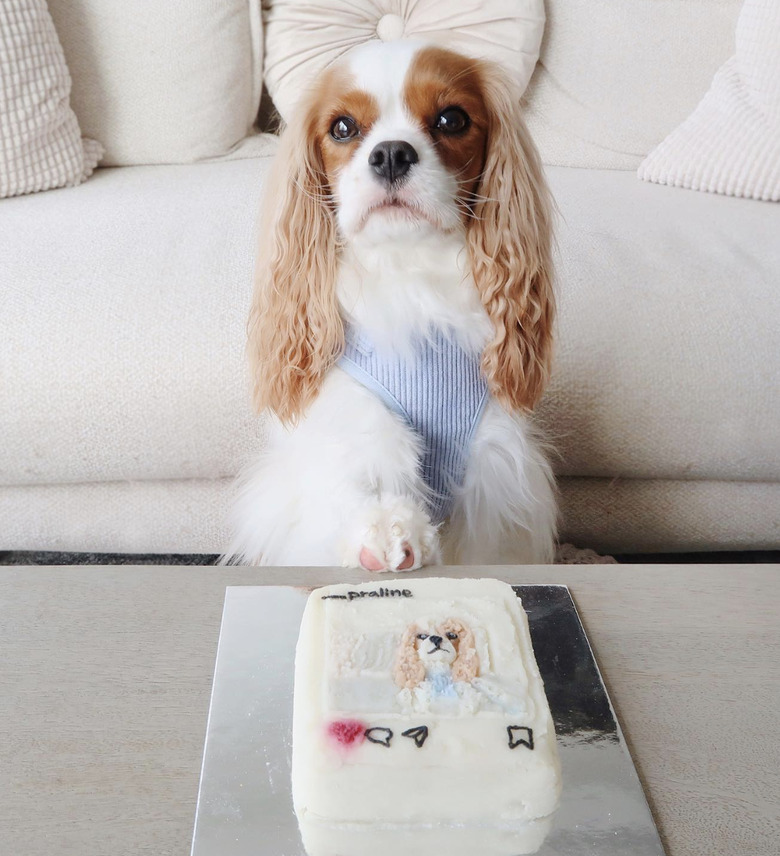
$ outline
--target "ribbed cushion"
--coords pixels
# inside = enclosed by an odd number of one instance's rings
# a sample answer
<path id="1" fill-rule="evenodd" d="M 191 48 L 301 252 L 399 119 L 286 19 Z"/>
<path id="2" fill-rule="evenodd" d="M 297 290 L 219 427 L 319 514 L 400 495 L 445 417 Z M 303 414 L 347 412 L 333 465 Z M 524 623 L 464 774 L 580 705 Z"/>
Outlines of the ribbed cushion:
<path id="1" fill-rule="evenodd" d="M 78 184 L 90 175 L 103 153 L 101 145 L 93 140 L 82 139 L 78 121 L 69 103 L 71 81 L 61 46 L 45 0 L 4 0 L 0 6 L 0 198 Z"/>
<path id="2" fill-rule="evenodd" d="M 263 0 L 266 37 L 265 81 L 276 106 L 285 119 L 289 119 L 293 107 L 324 67 L 354 47 L 375 39 L 388 41 L 400 38 L 417 38 L 471 55 L 498 60 L 515 75 L 522 90 L 527 86 L 537 60 L 545 19 L 543 0 L 431 0 L 412 2 L 408 0 Z"/>
<path id="3" fill-rule="evenodd" d="M 652 182 L 767 201 L 780 201 L 780 2 L 776 0 L 747 0 L 738 21 L 736 36 L 736 53 L 717 72 L 709 90 L 693 113 L 660 144 L 641 164 L 638 171 L 639 178 Z"/>

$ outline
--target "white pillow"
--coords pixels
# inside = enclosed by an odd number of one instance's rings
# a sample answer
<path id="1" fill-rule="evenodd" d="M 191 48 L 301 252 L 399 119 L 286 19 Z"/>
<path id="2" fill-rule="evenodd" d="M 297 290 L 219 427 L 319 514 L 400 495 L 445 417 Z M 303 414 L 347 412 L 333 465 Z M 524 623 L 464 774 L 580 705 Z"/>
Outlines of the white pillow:
<path id="1" fill-rule="evenodd" d="M 250 134 L 259 106 L 262 84 L 262 33 L 260 0 L 48 0 L 73 79 L 72 104 L 84 132 L 101 140 L 106 147 L 105 165 L 122 165 L 189 162 L 226 155 Z"/>
<path id="2" fill-rule="evenodd" d="M 91 140 L 82 140 L 77 118 L 68 104 L 71 83 L 61 46 L 45 0 L 1 0 L 0 5 L 0 198 L 78 184 L 91 174 L 102 153 L 101 145 Z"/>
<path id="3" fill-rule="evenodd" d="M 387 41 L 403 37 L 419 38 L 470 55 L 498 60 L 515 74 L 524 91 L 538 57 L 545 19 L 543 0 L 431 0 L 410 3 L 406 0 L 264 0 L 266 42 L 265 55 L 265 82 L 277 108 L 286 120 L 297 100 L 324 67 L 355 46 L 377 39 Z"/>
<path id="4" fill-rule="evenodd" d="M 736 54 L 727 61 L 715 75 L 711 87 L 695 111 L 658 146 L 640 165 L 638 175 L 642 179 L 656 183 L 768 201 L 780 201 L 780 2 L 776 0 L 746 0 L 736 28 Z"/>
<path id="5" fill-rule="evenodd" d="M 526 122 L 545 163 L 563 166 L 635 170 L 653 147 L 694 109 L 718 67 L 733 53 L 733 33 L 742 0 L 547 0 L 547 23 L 539 60 L 527 93 Z"/>

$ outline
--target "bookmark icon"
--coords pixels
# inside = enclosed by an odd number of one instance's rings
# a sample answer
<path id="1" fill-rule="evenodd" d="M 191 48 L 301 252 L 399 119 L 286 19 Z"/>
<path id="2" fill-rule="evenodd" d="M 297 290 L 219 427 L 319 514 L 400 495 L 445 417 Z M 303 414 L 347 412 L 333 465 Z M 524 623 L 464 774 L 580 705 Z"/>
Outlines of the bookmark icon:
<path id="1" fill-rule="evenodd" d="M 531 728 L 518 726 L 508 726 L 507 730 L 509 738 L 509 748 L 514 749 L 519 746 L 526 746 L 529 750 L 534 750 L 533 732 Z"/>

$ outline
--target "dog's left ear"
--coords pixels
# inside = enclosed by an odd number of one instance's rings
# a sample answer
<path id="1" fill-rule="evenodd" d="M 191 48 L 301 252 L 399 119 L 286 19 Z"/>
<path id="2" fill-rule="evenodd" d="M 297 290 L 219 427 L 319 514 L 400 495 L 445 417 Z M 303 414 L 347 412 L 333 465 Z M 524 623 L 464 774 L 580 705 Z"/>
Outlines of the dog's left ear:
<path id="1" fill-rule="evenodd" d="M 494 336 L 483 353 L 483 368 L 493 395 L 509 410 L 531 410 L 541 397 L 549 376 L 555 308 L 552 279 L 551 240 L 551 202 L 538 155 L 522 119 L 519 92 L 507 74 L 492 63 L 481 62 L 480 70 L 489 116 L 485 164 L 468 228 L 467 237 L 472 273 L 483 303 L 494 328 Z"/>

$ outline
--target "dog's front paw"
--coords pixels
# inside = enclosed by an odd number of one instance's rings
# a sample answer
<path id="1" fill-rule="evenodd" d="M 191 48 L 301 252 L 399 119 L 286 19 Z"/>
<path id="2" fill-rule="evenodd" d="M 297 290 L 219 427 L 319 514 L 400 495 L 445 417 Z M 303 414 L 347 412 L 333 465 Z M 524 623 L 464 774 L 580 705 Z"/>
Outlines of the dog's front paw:
<path id="1" fill-rule="evenodd" d="M 377 572 L 398 572 L 415 570 L 425 565 L 440 562 L 440 552 L 437 528 L 433 526 L 426 512 L 417 507 L 411 500 L 404 498 L 386 498 L 375 504 L 365 513 L 350 541 L 353 546 L 347 552 L 345 564 Z"/>

